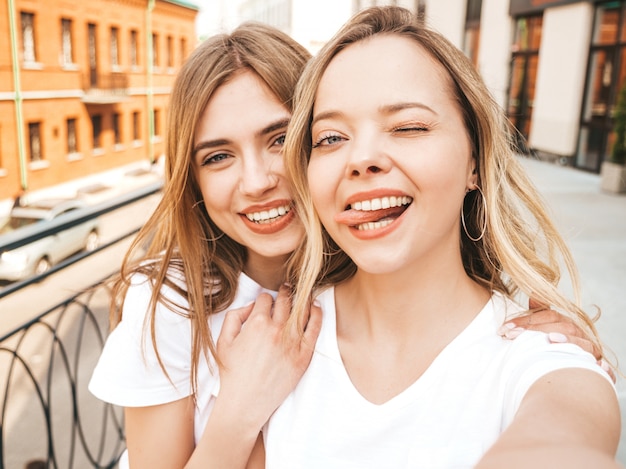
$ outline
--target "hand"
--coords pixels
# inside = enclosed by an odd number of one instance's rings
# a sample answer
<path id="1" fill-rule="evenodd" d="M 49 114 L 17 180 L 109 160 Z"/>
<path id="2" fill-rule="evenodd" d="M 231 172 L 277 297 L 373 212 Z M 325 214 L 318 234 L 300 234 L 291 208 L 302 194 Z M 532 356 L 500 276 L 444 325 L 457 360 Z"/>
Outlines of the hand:
<path id="1" fill-rule="evenodd" d="M 261 294 L 254 304 L 228 312 L 217 345 L 217 352 L 221 361 L 220 374 L 220 397 L 228 400 L 240 418 L 245 418 L 248 424 L 260 430 L 271 415 L 295 387 L 309 365 L 321 327 L 322 314 L 319 306 L 315 304 L 311 307 L 306 328 L 302 337 L 296 332 L 286 327 L 291 307 L 287 288 L 283 286 L 279 291 L 278 296 L 274 303 L 270 294 Z"/>
<path id="2" fill-rule="evenodd" d="M 525 330 L 533 330 L 543 332 L 547 334 L 550 341 L 554 343 L 564 343 L 568 342 L 577 345 L 594 356 L 601 367 L 610 375 L 615 383 L 616 379 L 614 372 L 602 358 L 602 351 L 589 339 L 588 335 L 569 318 L 551 309 L 547 306 L 531 298 L 529 300 L 529 313 L 509 320 L 500 328 L 499 333 L 505 338 L 510 339 L 514 339 Z"/>

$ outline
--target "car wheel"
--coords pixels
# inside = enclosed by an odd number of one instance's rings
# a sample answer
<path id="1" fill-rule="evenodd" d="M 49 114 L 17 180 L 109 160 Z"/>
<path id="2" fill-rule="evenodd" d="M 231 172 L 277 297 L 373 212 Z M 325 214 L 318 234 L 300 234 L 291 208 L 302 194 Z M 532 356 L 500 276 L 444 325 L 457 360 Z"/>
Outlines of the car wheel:
<path id="1" fill-rule="evenodd" d="M 44 257 L 43 257 L 36 263 L 34 273 L 36 275 L 40 275 L 45 273 L 51 268 L 51 264 L 48 258 Z"/>
<path id="2" fill-rule="evenodd" d="M 98 232 L 96 230 L 92 230 L 88 235 L 86 239 L 85 245 L 85 249 L 88 251 L 92 251 L 98 248 L 100 244 L 100 240 Z"/>

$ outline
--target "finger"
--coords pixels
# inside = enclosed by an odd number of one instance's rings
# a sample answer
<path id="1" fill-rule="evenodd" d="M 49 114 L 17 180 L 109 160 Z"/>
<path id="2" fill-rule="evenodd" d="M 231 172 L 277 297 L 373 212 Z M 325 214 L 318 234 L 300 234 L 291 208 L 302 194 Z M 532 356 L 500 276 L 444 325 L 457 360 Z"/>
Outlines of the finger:
<path id="1" fill-rule="evenodd" d="M 250 319 L 257 317 L 265 317 L 269 318 L 271 316 L 273 307 L 274 301 L 271 295 L 267 293 L 261 293 L 257 298 L 254 304 L 254 306 L 250 315 Z"/>
<path id="2" fill-rule="evenodd" d="M 598 360 L 598 365 L 609 375 L 615 385 L 616 382 L 616 376 L 614 371 L 603 358 Z"/>
<path id="3" fill-rule="evenodd" d="M 237 309 L 230 310 L 226 313 L 222 328 L 217 342 L 227 343 L 231 343 L 237 336 L 240 332 L 243 325 L 250 315 L 254 306 L 254 302 L 249 303 L 249 304 Z"/>
<path id="4" fill-rule="evenodd" d="M 291 290 L 288 285 L 283 284 L 279 289 L 277 297 L 274 304 L 274 309 L 272 317 L 275 322 L 282 324 L 286 322 L 289 317 L 291 310 Z"/>
<path id="5" fill-rule="evenodd" d="M 594 343 L 587 339 L 575 336 L 570 335 L 566 335 L 558 332 L 549 332 L 548 335 L 548 339 L 553 343 L 571 343 L 578 346 L 587 352 L 593 355 L 597 359 L 595 360 L 600 360 L 602 356 L 602 352 Z"/>
<path id="6" fill-rule="evenodd" d="M 577 337 L 583 339 L 588 339 L 588 337 L 583 334 L 582 330 L 577 327 L 573 322 L 559 321 L 561 322 L 534 324 L 525 327 L 526 330 L 532 330 L 547 333 L 559 333 L 568 337 Z"/>
<path id="7" fill-rule="evenodd" d="M 303 339 L 305 343 L 311 345 L 309 346 L 314 346 L 321 330 L 322 320 L 322 311 L 319 303 L 316 299 L 312 304 L 310 311 L 309 317 L 304 333 Z"/>
<path id="8" fill-rule="evenodd" d="M 553 323 L 557 324 L 563 322 L 570 324 L 573 322 L 568 318 L 551 309 L 545 309 L 533 313 L 529 313 L 511 319 L 507 322 L 513 324 L 517 327 L 529 328 L 534 325 L 537 325 Z"/>
<path id="9" fill-rule="evenodd" d="M 531 297 L 529 299 L 529 308 L 530 310 L 537 309 L 541 309 L 539 310 L 545 309 L 549 309 L 549 306 Z"/>

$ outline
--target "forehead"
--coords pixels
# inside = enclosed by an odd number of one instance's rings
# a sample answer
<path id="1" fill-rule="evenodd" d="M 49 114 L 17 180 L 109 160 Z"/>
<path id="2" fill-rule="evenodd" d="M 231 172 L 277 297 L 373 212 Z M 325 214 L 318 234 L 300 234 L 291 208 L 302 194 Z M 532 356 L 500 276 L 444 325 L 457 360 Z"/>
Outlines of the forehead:
<path id="1" fill-rule="evenodd" d="M 330 62 L 322 76 L 317 92 L 316 103 L 324 103 L 325 97 L 330 96 L 336 101 L 339 97 L 360 96 L 364 99 L 378 96 L 401 101 L 418 98 L 422 101 L 455 101 L 451 79 L 444 67 L 422 46 L 412 39 L 396 34 L 381 34 L 350 45 L 336 55 Z"/>
<path id="2" fill-rule="evenodd" d="M 246 70 L 236 74 L 229 80 L 217 88 L 210 98 L 207 105 L 201 115 L 196 130 L 196 141 L 201 137 L 206 138 L 224 138 L 234 132 L 241 132 L 245 130 L 253 132 L 266 126 L 268 122 L 272 122 L 281 118 L 289 117 L 289 111 L 261 78 L 252 71 Z"/>

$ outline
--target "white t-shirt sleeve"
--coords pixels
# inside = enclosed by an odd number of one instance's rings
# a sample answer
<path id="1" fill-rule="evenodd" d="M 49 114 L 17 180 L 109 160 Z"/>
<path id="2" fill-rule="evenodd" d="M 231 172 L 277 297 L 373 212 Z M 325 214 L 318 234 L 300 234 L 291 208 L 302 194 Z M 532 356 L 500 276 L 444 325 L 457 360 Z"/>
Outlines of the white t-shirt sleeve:
<path id="1" fill-rule="evenodd" d="M 156 340 L 160 359 L 168 375 L 162 369 L 154 349 L 149 325 L 146 321 L 152 289 L 149 281 L 144 276 L 135 276 L 125 298 L 122 320 L 110 334 L 105 345 L 89 384 L 89 390 L 100 399 L 120 406 L 133 407 L 156 405 L 171 402 L 191 395 L 190 370 L 191 360 L 191 329 L 189 319 L 172 311 L 161 303 L 157 304 L 155 319 Z M 176 304 L 187 305 L 186 300 L 172 290 L 164 287 L 163 293 Z"/>
<path id="2" fill-rule="evenodd" d="M 508 380 L 505 392 L 505 402 L 503 418 L 503 423 L 505 427 L 511 422 L 529 388 L 538 380 L 550 372 L 562 369 L 573 368 L 585 369 L 598 373 L 606 378 L 614 388 L 614 383 L 610 377 L 597 363 L 595 357 L 574 344 L 566 343 L 550 343 L 546 334 L 540 332 L 526 331 L 514 340 L 505 374 Z"/>

